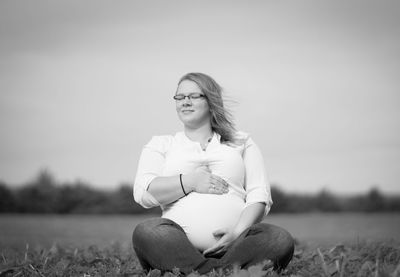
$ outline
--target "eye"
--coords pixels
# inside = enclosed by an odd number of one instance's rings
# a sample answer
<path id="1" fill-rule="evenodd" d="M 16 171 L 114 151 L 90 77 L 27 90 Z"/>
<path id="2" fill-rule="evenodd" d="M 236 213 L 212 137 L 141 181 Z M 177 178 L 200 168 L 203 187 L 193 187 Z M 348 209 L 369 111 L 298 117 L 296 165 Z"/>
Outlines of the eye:
<path id="1" fill-rule="evenodd" d="M 190 98 L 194 99 L 198 99 L 204 97 L 204 95 L 200 93 L 192 93 L 191 95 L 190 93 Z"/>
<path id="2" fill-rule="evenodd" d="M 186 97 L 184 95 L 180 94 L 173 96 L 173 100 L 174 99 L 179 101 L 184 99 Z"/>

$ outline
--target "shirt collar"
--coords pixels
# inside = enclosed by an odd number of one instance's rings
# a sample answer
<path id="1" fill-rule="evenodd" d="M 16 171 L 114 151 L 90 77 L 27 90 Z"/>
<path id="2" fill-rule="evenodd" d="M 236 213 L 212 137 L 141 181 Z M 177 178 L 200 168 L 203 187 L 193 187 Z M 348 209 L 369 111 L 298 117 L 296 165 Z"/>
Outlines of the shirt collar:
<path id="1" fill-rule="evenodd" d="M 199 143 L 195 141 L 194 141 L 187 137 L 184 131 L 181 131 L 176 133 L 176 137 L 186 142 L 193 143 Z M 209 144 L 214 143 L 216 140 L 219 144 L 220 140 L 220 135 L 214 131 L 213 134 L 212 138 Z"/>

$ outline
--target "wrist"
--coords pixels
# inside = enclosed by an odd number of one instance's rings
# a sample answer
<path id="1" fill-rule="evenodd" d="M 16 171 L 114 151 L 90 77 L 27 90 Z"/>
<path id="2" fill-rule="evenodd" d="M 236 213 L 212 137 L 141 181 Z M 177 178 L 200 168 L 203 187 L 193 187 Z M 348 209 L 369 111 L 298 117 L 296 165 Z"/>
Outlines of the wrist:
<path id="1" fill-rule="evenodd" d="M 194 191 L 194 189 L 192 185 L 192 179 L 190 175 L 191 174 L 182 174 L 181 176 L 182 184 L 186 193 L 187 194 L 188 194 L 193 191 Z"/>
<path id="2" fill-rule="evenodd" d="M 236 238 L 240 236 L 244 230 L 248 229 L 241 226 L 235 226 L 233 230 L 232 231 L 232 232 L 235 237 Z"/>

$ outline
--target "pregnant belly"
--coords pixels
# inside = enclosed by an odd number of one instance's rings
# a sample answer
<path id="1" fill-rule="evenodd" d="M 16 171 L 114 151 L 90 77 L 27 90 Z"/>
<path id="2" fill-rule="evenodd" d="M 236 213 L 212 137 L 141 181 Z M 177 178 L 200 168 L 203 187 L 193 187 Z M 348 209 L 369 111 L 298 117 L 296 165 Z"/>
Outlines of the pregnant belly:
<path id="1" fill-rule="evenodd" d="M 204 250 L 215 244 L 217 240 L 212 234 L 215 230 L 223 228 L 231 228 L 235 226 L 245 205 L 244 200 L 234 194 L 229 193 L 222 195 L 208 194 L 190 193 L 190 194 L 167 207 L 166 208 L 163 213 L 163 217 L 171 219 L 180 225 L 185 231 L 192 244 L 199 250 Z"/>

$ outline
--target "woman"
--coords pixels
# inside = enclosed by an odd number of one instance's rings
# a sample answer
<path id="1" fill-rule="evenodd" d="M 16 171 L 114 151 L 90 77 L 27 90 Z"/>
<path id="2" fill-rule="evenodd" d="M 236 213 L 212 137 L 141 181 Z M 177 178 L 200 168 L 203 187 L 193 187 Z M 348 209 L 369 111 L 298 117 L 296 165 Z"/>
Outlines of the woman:
<path id="1" fill-rule="evenodd" d="M 179 132 L 172 136 L 154 136 L 144 148 L 141 155 L 134 186 L 134 200 L 146 208 L 160 206 L 162 210 L 162 217 L 148 220 L 139 224 L 133 232 L 133 246 L 141 264 L 145 270 L 156 268 L 166 271 L 178 267 L 185 275 L 195 270 L 202 274 L 214 269 L 236 264 L 244 268 L 268 259 L 273 260 L 275 269 L 280 270 L 287 266 L 293 255 L 294 243 L 291 234 L 279 227 L 260 222 L 270 209 L 272 204 L 269 185 L 264 173 L 264 163 L 259 149 L 249 135 L 235 130 L 231 117 L 224 107 L 221 94 L 221 87 L 210 77 L 201 73 L 188 73 L 180 79 L 175 96 L 177 114 L 183 125 L 183 132 Z"/>

